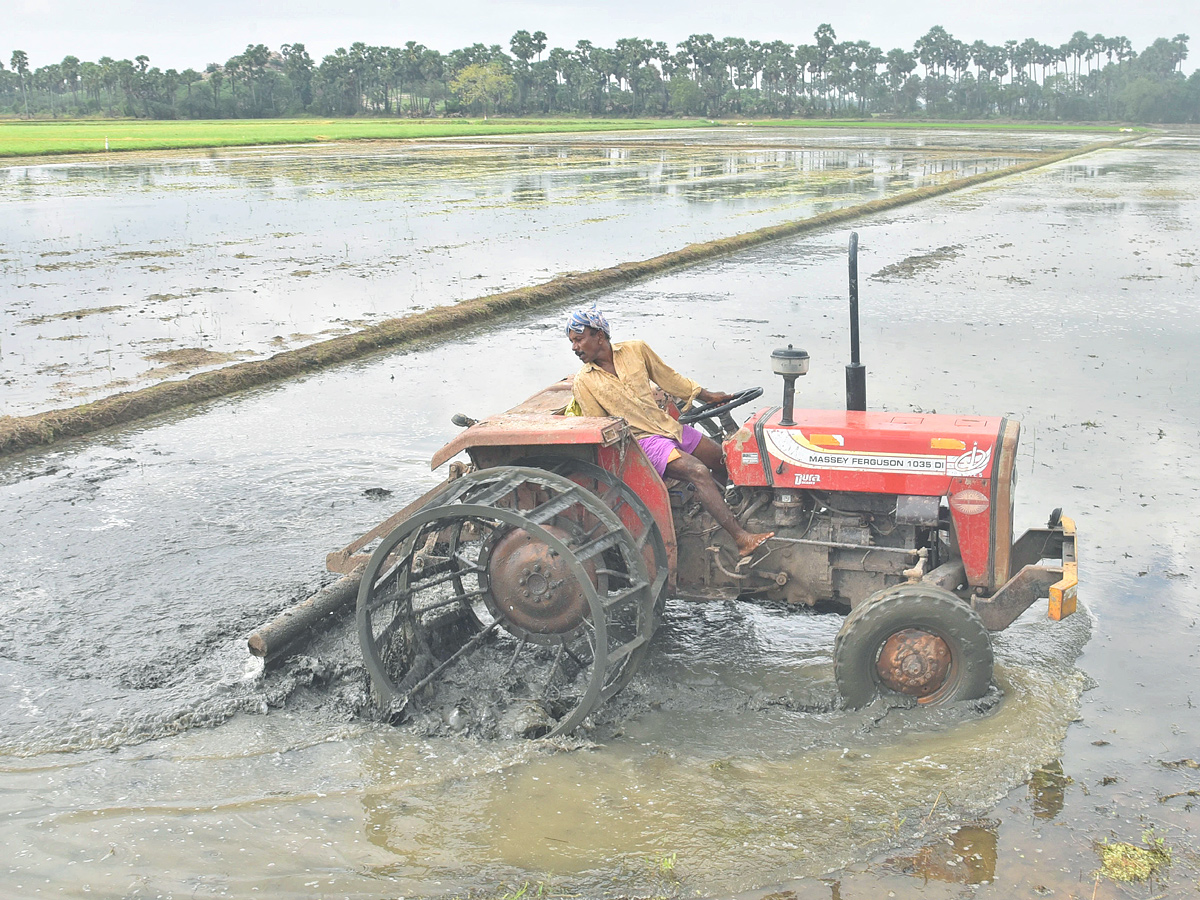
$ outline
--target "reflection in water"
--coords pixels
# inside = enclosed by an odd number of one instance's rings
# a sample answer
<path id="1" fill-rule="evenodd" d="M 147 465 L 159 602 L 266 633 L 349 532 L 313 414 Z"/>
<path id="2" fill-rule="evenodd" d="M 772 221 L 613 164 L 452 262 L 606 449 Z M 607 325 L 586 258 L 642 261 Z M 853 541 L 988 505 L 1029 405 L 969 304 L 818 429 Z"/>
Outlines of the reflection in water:
<path id="1" fill-rule="evenodd" d="M 681 141 L 676 146 L 609 150 L 584 146 L 566 150 L 534 145 L 526 148 L 410 145 L 385 151 L 294 148 L 256 155 L 231 150 L 216 158 L 157 159 L 138 162 L 19 165 L 0 169 L 0 200 L 37 199 L 52 190 L 58 198 L 84 195 L 118 197 L 129 192 L 196 189 L 251 192 L 263 197 L 282 196 L 299 187 L 318 188 L 324 193 L 366 197 L 383 190 L 389 198 L 425 203 L 441 197 L 454 199 L 466 188 L 474 196 L 509 198 L 520 185 L 535 181 L 545 189 L 547 201 L 574 202 L 599 199 L 611 194 L 639 199 L 650 185 L 720 181 L 732 196 L 767 197 L 781 190 L 802 186 L 805 176 L 837 176 L 862 172 L 905 172 L 914 188 L 944 177 L 958 177 L 1010 165 L 1037 154 L 1018 152 L 943 151 L 939 156 L 924 152 L 870 148 L 856 150 L 807 148 L 762 150 L 691 145 Z"/>
<path id="2" fill-rule="evenodd" d="M 1064 804 L 1064 792 L 1071 779 L 1064 774 L 1061 761 L 1057 759 L 1033 771 L 1030 777 L 1029 788 L 1034 814 L 1038 819 L 1053 820 L 1062 812 Z"/>
<path id="3" fill-rule="evenodd" d="M 892 858 L 887 863 L 901 873 L 924 879 L 971 885 L 989 883 L 995 879 L 997 855 L 997 830 L 999 823 L 987 822 L 960 827 L 947 837 L 925 845 L 913 856 Z"/>

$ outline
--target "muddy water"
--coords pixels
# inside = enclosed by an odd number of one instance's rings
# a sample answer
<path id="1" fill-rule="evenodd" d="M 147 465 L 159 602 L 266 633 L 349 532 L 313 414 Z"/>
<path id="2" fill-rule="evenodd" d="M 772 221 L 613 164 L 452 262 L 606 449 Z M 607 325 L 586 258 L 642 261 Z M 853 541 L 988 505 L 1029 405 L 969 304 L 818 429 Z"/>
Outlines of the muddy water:
<path id="1" fill-rule="evenodd" d="M 420 309 L 548 280 L 564 272 L 594 269 L 972 174 L 1094 139 L 1096 135 L 1022 135 L 972 144 L 960 136 L 867 131 L 853 138 L 792 129 L 730 129 L 676 137 L 645 135 L 642 140 L 555 136 L 489 143 L 415 143 L 212 151 L 10 165 L 0 168 L 0 386 L 0 415 L 20 415 L 73 403 L 240 359 L 256 358 Z"/>
<path id="2" fill-rule="evenodd" d="M 1200 788 L 1195 769 L 1163 764 L 1200 757 L 1194 708 L 1197 682 L 1196 463 L 1200 407 L 1189 360 L 1200 326 L 1195 304 L 1200 186 L 1193 149 L 1112 151 L 861 223 L 864 345 L 873 408 L 1006 413 L 1024 422 L 1017 505 L 1018 526 L 1035 525 L 1060 504 L 1080 522 L 1084 613 L 1054 625 L 1037 606 L 998 641 L 997 691 L 982 704 L 930 715 L 835 708 L 829 651 L 838 621 L 731 604 L 672 604 L 645 669 L 590 732 L 556 746 L 430 734 L 429 721 L 394 730 L 363 716 L 362 674 L 349 630 L 331 632 L 288 668 L 262 676 L 241 645 L 251 627 L 320 583 L 322 557 L 432 484 L 425 460 L 450 435 L 449 413 L 500 410 L 573 368 L 555 313 L 502 323 L 492 332 L 366 362 L 2 465 L 0 507 L 10 528 L 0 542 L 5 629 L 0 633 L 0 835 L 10 851 L 4 878 L 15 894 L 353 897 L 499 895 L 528 883 L 553 896 L 759 895 L 783 889 L 802 897 L 956 896 L 968 883 L 976 896 L 1125 896 L 1108 883 L 1094 884 L 1096 839 L 1134 840 L 1152 826 L 1175 851 L 1167 897 L 1194 892 L 1196 811 L 1176 792 Z M 785 340 L 807 347 L 815 362 L 799 393 L 812 406 L 839 404 L 846 349 L 844 232 L 788 242 L 618 291 L 602 299 L 621 336 L 638 334 L 702 382 L 727 389 L 770 382 L 768 351 Z"/>

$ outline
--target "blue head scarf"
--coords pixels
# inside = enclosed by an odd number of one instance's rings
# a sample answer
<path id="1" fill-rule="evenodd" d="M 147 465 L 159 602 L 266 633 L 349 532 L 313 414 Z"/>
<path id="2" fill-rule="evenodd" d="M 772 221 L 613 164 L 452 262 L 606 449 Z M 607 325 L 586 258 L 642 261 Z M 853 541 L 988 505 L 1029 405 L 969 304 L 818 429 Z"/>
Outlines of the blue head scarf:
<path id="1" fill-rule="evenodd" d="M 581 333 L 587 326 L 601 331 L 607 336 L 611 336 L 609 323 L 594 303 L 590 307 L 578 309 L 571 314 L 566 327 L 568 335 L 572 333 Z"/>

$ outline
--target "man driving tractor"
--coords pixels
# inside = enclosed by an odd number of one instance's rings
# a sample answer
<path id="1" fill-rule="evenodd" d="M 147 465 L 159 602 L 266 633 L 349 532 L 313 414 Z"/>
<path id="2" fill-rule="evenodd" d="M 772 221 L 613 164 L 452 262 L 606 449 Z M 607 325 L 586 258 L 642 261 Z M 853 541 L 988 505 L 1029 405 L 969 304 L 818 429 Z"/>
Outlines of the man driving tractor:
<path id="1" fill-rule="evenodd" d="M 660 476 L 691 483 L 704 509 L 733 537 L 740 556 L 748 557 L 775 533 L 750 533 L 743 528 L 723 499 L 723 487 L 728 480 L 721 445 L 687 425 L 682 425 L 661 409 L 654 398 L 651 382 L 683 402 L 684 407 L 697 400 L 704 404 L 732 400 L 732 395 L 703 389 L 698 383 L 675 372 L 643 341 L 633 340 L 611 344 L 609 323 L 595 305 L 572 313 L 566 328 L 573 352 L 585 364 L 574 379 L 573 394 L 581 415 L 622 417 L 628 423 L 641 448 Z"/>

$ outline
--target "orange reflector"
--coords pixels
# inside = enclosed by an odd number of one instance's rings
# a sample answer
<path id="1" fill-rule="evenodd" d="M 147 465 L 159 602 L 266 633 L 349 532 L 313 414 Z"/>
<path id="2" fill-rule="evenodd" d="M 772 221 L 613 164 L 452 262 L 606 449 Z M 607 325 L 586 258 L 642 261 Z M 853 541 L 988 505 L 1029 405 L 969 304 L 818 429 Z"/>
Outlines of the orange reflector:
<path id="1" fill-rule="evenodd" d="M 931 449 L 940 450 L 966 450 L 966 443 L 960 439 L 948 438 L 933 438 L 930 443 Z"/>

